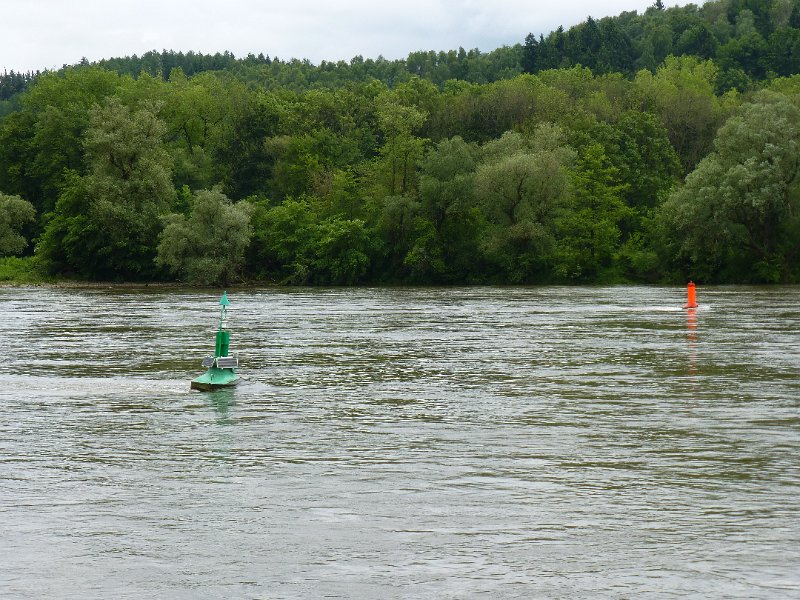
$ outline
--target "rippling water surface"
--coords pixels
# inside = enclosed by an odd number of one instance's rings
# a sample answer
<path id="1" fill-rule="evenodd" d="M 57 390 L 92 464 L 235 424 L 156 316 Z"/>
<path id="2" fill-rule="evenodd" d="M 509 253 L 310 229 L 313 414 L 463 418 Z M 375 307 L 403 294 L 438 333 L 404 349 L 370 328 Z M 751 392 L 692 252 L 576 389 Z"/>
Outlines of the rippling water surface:
<path id="1" fill-rule="evenodd" d="M 683 311 L 684 289 L 661 287 L 549 288 L 229 290 L 232 349 L 240 351 L 243 381 L 236 389 L 210 393 L 189 391 L 189 380 L 201 373 L 200 359 L 212 352 L 220 290 L 2 288 L 0 395 L 0 597 L 6 598 L 639 598 L 799 598 L 800 580 L 800 288 L 698 288 L 699 310 Z"/>

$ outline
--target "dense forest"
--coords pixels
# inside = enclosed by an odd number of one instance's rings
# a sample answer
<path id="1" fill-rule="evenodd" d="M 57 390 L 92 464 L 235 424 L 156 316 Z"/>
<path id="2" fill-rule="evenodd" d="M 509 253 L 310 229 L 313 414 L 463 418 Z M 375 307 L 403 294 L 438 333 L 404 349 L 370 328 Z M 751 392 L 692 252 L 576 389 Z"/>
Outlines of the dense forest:
<path id="1" fill-rule="evenodd" d="M 242 58 L 167 51 L 68 66 L 53 72 L 0 75 L 0 257 L 0 278 L 18 280 L 33 273 L 102 281 L 182 281 L 197 284 L 255 281 L 313 285 L 650 282 L 692 279 L 703 282 L 800 282 L 800 0 L 717 0 L 703 5 L 665 8 L 659 0 L 643 14 L 628 12 L 540 35 L 484 54 L 480 51 L 414 52 L 403 60 L 363 59 L 318 64 L 261 55 Z"/>

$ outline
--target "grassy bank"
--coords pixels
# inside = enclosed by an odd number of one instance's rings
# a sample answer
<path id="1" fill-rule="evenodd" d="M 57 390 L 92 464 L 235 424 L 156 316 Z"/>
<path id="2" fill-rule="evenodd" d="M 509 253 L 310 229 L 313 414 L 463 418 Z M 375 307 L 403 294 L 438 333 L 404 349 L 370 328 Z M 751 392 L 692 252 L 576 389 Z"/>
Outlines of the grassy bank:
<path id="1" fill-rule="evenodd" d="M 46 274 L 40 266 L 36 257 L 5 257 L 0 259 L 0 284 L 29 284 L 52 283 L 56 280 L 51 276 Z"/>

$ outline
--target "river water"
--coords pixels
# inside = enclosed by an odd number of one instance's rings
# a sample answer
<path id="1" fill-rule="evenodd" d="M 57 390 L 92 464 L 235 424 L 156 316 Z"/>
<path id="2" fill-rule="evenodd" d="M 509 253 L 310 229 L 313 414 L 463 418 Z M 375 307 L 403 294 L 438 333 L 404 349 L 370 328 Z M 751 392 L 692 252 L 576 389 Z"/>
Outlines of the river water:
<path id="1" fill-rule="evenodd" d="M 385 289 L 229 289 L 231 349 L 240 352 L 242 383 L 235 389 L 209 393 L 188 390 L 203 357 L 212 352 L 221 290 L 1 287 L 3 357 L 0 373 L 0 598 L 22 598 L 800 598 L 800 288 L 698 287 L 699 310 L 682 310 L 686 290 L 672 287 Z"/>

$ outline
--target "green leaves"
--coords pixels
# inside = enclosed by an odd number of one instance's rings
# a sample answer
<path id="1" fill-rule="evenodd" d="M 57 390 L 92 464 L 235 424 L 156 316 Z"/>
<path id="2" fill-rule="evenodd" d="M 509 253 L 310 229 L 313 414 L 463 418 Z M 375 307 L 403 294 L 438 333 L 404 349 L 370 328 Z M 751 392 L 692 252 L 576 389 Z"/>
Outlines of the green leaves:
<path id="1" fill-rule="evenodd" d="M 622 195 L 627 186 L 619 180 L 619 170 L 612 166 L 601 144 L 593 143 L 583 149 L 572 175 L 572 196 L 569 208 L 559 220 L 559 238 L 555 269 L 559 278 L 568 281 L 595 281 L 615 278 L 607 276 L 613 267 L 621 238 L 620 224 L 633 212 L 622 200 Z"/>
<path id="2" fill-rule="evenodd" d="M 574 154 L 568 147 L 557 145 L 560 135 L 551 126 L 543 125 L 537 131 L 531 143 L 527 144 L 520 134 L 507 132 L 500 140 L 486 144 L 483 149 L 484 163 L 477 168 L 475 176 L 475 196 L 492 226 L 484 242 L 484 247 L 491 260 L 499 264 L 513 282 L 518 283 L 535 281 L 546 273 L 555 242 L 556 218 L 567 200 L 569 192 L 568 166 Z"/>
<path id="3" fill-rule="evenodd" d="M 23 227 L 35 219 L 35 209 L 30 203 L 17 196 L 0 193 L 0 257 L 19 254 L 28 246 L 28 241 L 20 233 Z"/>
<path id="4" fill-rule="evenodd" d="M 364 221 L 336 216 L 319 219 L 308 199 L 299 200 L 289 199 L 278 206 L 270 208 L 257 203 L 253 220 L 256 232 L 249 258 L 250 269 L 262 276 L 272 277 L 281 283 L 327 285 L 352 285 L 362 282 L 370 266 L 375 244 L 374 240 Z"/>
<path id="5" fill-rule="evenodd" d="M 655 280 L 685 271 L 705 280 L 800 280 L 796 121 L 800 35 L 795 2 L 747 1 L 664 8 L 659 2 L 644 13 L 594 20 L 488 54 L 474 51 L 412 53 L 406 61 L 356 59 L 313 66 L 309 61 L 155 53 L 105 63 L 119 72 L 85 65 L 39 76 L 0 109 L 0 192 L 27 199 L 36 211 L 36 221 L 5 223 L 18 237 L 5 246 L 17 253 L 24 238 L 37 240 L 37 257 L 55 273 L 93 279 L 149 279 L 167 276 L 198 283 L 252 278 L 300 284 L 417 283 L 515 283 Z M 778 95 L 754 94 L 763 85 Z M 518 75 L 523 57 L 528 74 Z M 670 193 L 688 173 L 684 187 Z M 209 223 L 229 223 L 222 231 Z M 232 254 L 214 254 L 222 246 Z"/>
<path id="6" fill-rule="evenodd" d="M 721 128 L 714 144 L 716 150 L 703 160 L 686 179 L 686 184 L 672 195 L 660 215 L 675 232 L 670 254 L 673 260 L 683 261 L 687 268 L 707 279 L 736 280 L 745 273 L 750 281 L 791 281 L 796 275 L 796 258 L 800 249 L 800 143 L 800 109 L 785 97 L 771 92 L 761 92 L 754 103 L 745 106 Z"/>
<path id="7" fill-rule="evenodd" d="M 248 203 L 233 204 L 219 189 L 198 191 L 194 195 L 189 215 L 173 214 L 164 217 L 165 227 L 159 238 L 156 262 L 187 283 L 207 285 L 230 283 L 240 278 L 246 251 L 252 235 L 250 220 L 254 208 Z"/>
<path id="8" fill-rule="evenodd" d="M 147 106 L 133 111 L 114 98 L 90 109 L 90 124 L 84 138 L 87 172 L 84 176 L 73 172 L 66 177 L 58 201 L 46 227 L 41 244 L 42 254 L 54 272 L 75 273 L 90 279 L 141 279 L 155 276 L 154 257 L 154 242 L 161 228 L 159 216 L 168 210 L 176 194 L 170 178 L 169 156 L 162 147 L 162 137 L 166 128 L 156 115 L 157 106 Z"/>

